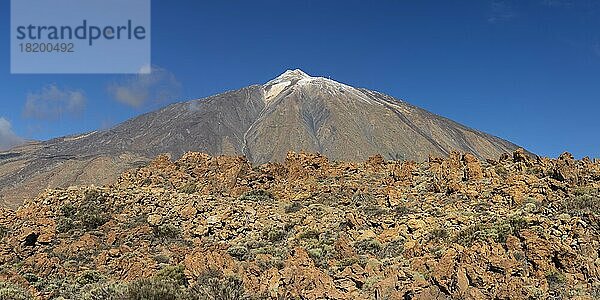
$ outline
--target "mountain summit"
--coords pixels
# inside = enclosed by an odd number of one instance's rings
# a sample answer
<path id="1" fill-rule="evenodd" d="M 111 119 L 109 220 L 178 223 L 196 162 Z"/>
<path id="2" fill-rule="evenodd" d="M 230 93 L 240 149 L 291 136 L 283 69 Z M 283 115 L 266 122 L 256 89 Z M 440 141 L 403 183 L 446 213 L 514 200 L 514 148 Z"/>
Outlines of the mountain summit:
<path id="1" fill-rule="evenodd" d="M 110 184 L 123 170 L 147 163 L 150 159 L 161 153 L 170 153 L 174 159 L 189 151 L 205 152 L 212 155 L 245 155 L 253 164 L 284 160 L 288 151 L 302 150 L 321 153 L 335 160 L 360 161 L 378 153 L 385 158 L 422 161 L 431 156 L 446 156 L 453 150 L 471 153 L 480 158 L 496 158 L 503 153 L 513 151 L 517 146 L 504 140 L 467 127 L 376 91 L 349 86 L 324 77 L 313 77 L 297 69 L 287 71 L 262 85 L 255 85 L 205 98 L 171 105 L 126 121 L 111 129 L 26 145 L 0 154 L 0 203 L 13 207 L 47 187 L 64 187 L 76 184 Z"/>

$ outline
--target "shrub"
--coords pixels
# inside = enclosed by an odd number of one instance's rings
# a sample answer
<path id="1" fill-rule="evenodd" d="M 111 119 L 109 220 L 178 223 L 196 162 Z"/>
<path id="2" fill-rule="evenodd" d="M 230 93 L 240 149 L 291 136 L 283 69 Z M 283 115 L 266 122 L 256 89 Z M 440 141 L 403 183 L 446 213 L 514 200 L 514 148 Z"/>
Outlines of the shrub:
<path id="1" fill-rule="evenodd" d="M 348 258 L 344 258 L 338 263 L 338 267 L 342 267 L 342 268 L 353 265 L 354 264 L 359 263 L 359 259 L 356 257 L 346 257 Z"/>
<path id="2" fill-rule="evenodd" d="M 236 277 L 225 277 L 220 271 L 210 270 L 201 276 L 200 276 L 190 290 L 189 297 L 190 300 L 202 300 L 206 299 L 223 300 L 246 300 L 251 298 L 245 292 L 242 281 Z"/>
<path id="3" fill-rule="evenodd" d="M 166 264 L 170 262 L 170 257 L 166 255 L 161 253 L 162 254 L 158 254 L 153 257 L 156 262 L 160 264 Z"/>
<path id="4" fill-rule="evenodd" d="M 184 288 L 181 287 L 176 281 L 170 280 L 163 280 L 151 278 L 152 279 L 139 279 L 129 284 L 127 288 L 127 300 L 179 300 L 187 298 L 187 294 Z"/>
<path id="5" fill-rule="evenodd" d="M 543 170 L 540 166 L 534 166 L 527 169 L 527 174 L 532 175 L 536 175 L 534 176 L 540 177 L 544 175 L 544 171 Z"/>
<path id="6" fill-rule="evenodd" d="M 83 202 L 77 211 L 76 214 L 84 229 L 89 230 L 93 230 L 101 226 L 105 223 L 110 219 L 110 215 L 107 210 L 106 203 L 106 197 L 96 190 L 88 190 L 85 194 L 84 200 Z"/>
<path id="7" fill-rule="evenodd" d="M 72 219 L 68 217 L 59 217 L 57 220 L 56 230 L 60 233 L 66 233 L 74 229 L 75 227 L 74 223 Z"/>
<path id="8" fill-rule="evenodd" d="M 407 215 L 413 212 L 412 211 L 412 210 L 405 205 L 398 205 L 394 207 L 393 212 L 396 218 L 399 218 Z"/>
<path id="9" fill-rule="evenodd" d="M 285 207 L 285 213 L 293 213 L 297 212 L 303 208 L 303 204 L 302 203 L 298 201 L 295 201 L 291 204 Z"/>
<path id="10" fill-rule="evenodd" d="M 0 300 L 28 300 L 33 299 L 31 295 L 28 291 L 21 287 L 15 284 L 7 282 L 0 282 Z"/>
<path id="11" fill-rule="evenodd" d="M 550 271 L 546 273 L 546 279 L 550 288 L 553 289 L 558 288 L 562 286 L 566 283 L 566 279 L 565 275 L 559 272 L 554 270 L 555 271 Z"/>
<path id="12" fill-rule="evenodd" d="M 183 186 L 179 188 L 179 192 L 188 194 L 192 194 L 198 191 L 199 190 L 198 186 L 194 183 L 192 182 L 188 182 Z"/>
<path id="13" fill-rule="evenodd" d="M 245 193 L 238 198 L 239 200 L 257 202 L 271 202 L 274 200 L 274 196 L 268 191 L 267 191 L 260 189 L 256 189 L 258 190 L 253 190 L 246 193 Z"/>
<path id="14" fill-rule="evenodd" d="M 300 239 L 318 239 L 320 234 L 317 230 L 311 229 L 308 230 L 303 232 L 299 235 Z"/>
<path id="15" fill-rule="evenodd" d="M 77 276 L 76 282 L 80 285 L 84 285 L 88 284 L 97 283 L 101 281 L 104 277 L 97 271 L 93 270 L 85 270 L 78 278 Z"/>
<path id="16" fill-rule="evenodd" d="M 87 230 L 94 230 L 106 223 L 109 219 L 109 218 L 106 213 L 101 212 L 97 210 L 87 211 L 85 209 L 83 213 L 82 211 L 81 221 L 83 228 Z"/>
<path id="17" fill-rule="evenodd" d="M 356 192 L 352 197 L 352 201 L 356 206 L 357 207 L 361 207 L 361 206 L 365 207 L 372 206 L 376 206 L 377 202 L 375 198 L 372 194 L 360 192 Z"/>
<path id="18" fill-rule="evenodd" d="M 468 227 L 458 232 L 454 238 L 454 242 L 455 242 L 464 246 L 470 246 L 478 241 L 492 241 L 500 243 L 504 243 L 509 235 L 517 235 L 523 229 L 529 226 L 528 222 L 524 219 L 520 217 L 512 217 L 507 220 L 496 222 L 492 224 L 477 224 Z"/>
<path id="19" fill-rule="evenodd" d="M 229 255 L 236 258 L 240 260 L 244 260 L 247 254 L 249 253 L 248 248 L 247 248 L 243 246 L 231 246 L 233 247 L 229 247 L 227 251 Z"/>
<path id="20" fill-rule="evenodd" d="M 364 214 L 369 217 L 373 217 L 378 215 L 382 215 L 387 213 L 387 210 L 376 205 L 370 205 L 363 208 L 363 210 Z"/>
<path id="21" fill-rule="evenodd" d="M 436 228 L 429 232 L 429 240 L 432 241 L 446 241 L 449 237 L 450 235 L 446 229 L 440 228 Z"/>
<path id="22" fill-rule="evenodd" d="M 323 249 L 319 248 L 312 248 L 314 249 L 309 249 L 307 252 L 311 258 L 315 259 L 313 260 L 318 260 L 323 257 Z"/>
<path id="23" fill-rule="evenodd" d="M 8 233 L 8 228 L 2 225 L 0 225 L 0 239 L 4 238 Z"/>
<path id="24" fill-rule="evenodd" d="M 355 242 L 354 247 L 360 255 L 361 254 L 368 254 L 366 253 L 377 254 L 382 248 L 382 246 L 380 242 L 374 239 L 364 239 L 366 240 L 362 240 Z"/>
<path id="25" fill-rule="evenodd" d="M 77 295 L 80 295 L 81 286 L 78 285 L 73 278 L 69 277 L 50 277 L 48 278 L 39 278 L 33 285 L 37 290 L 45 294 L 49 295 L 49 299 L 55 299 L 61 297 L 67 299 L 78 299 Z"/>
<path id="26" fill-rule="evenodd" d="M 180 236 L 181 232 L 180 228 L 178 226 L 171 224 L 163 224 L 156 227 L 154 227 L 154 234 L 157 238 L 165 240 L 170 240 L 178 238 Z"/>
<path id="27" fill-rule="evenodd" d="M 500 165 L 496 165 L 495 168 L 494 167 L 496 173 L 502 177 L 507 177 L 508 175 L 508 171 L 504 166 Z"/>
<path id="28" fill-rule="evenodd" d="M 128 295 L 127 286 L 118 283 L 110 282 L 102 282 L 98 283 L 92 284 L 83 289 L 80 295 L 78 295 L 76 299 L 87 300 L 126 300 Z"/>
<path id="29" fill-rule="evenodd" d="M 277 242 L 282 240 L 287 236 L 287 232 L 282 228 L 274 226 L 264 228 L 262 233 L 263 237 L 264 238 L 270 242 Z"/>
<path id="30" fill-rule="evenodd" d="M 565 199 L 561 204 L 563 210 L 575 215 L 579 215 L 587 213 L 600 214 L 600 196 L 594 195 L 594 191 L 591 189 L 586 189 L 583 188 L 575 190 L 574 196 Z"/>
<path id="31" fill-rule="evenodd" d="M 71 217 L 75 214 L 76 210 L 76 209 L 73 205 L 69 203 L 70 204 L 66 204 L 60 207 L 59 209 L 61 213 L 64 217 Z"/>
<path id="32" fill-rule="evenodd" d="M 57 231 L 60 233 L 66 233 L 76 229 L 93 230 L 105 224 L 110 218 L 110 213 L 107 209 L 106 204 L 106 197 L 96 190 L 89 190 L 85 192 L 84 198 L 80 206 L 76 207 L 71 204 L 66 204 L 60 207 L 61 214 L 57 220 Z"/>
<path id="33" fill-rule="evenodd" d="M 168 280 L 173 281 L 177 284 L 181 286 L 188 286 L 188 281 L 185 275 L 184 270 L 185 269 L 183 265 L 178 265 L 176 266 L 167 266 L 160 270 L 154 277 L 158 280 Z"/>
<path id="34" fill-rule="evenodd" d="M 23 276 L 29 283 L 33 283 L 37 282 L 40 278 L 36 275 L 32 273 L 25 273 Z"/>
<path id="35" fill-rule="evenodd" d="M 404 251 L 403 245 L 404 246 L 405 241 L 402 239 L 397 239 L 383 245 L 383 246 L 380 252 L 379 250 L 378 256 L 382 258 L 392 258 L 400 256 Z"/>

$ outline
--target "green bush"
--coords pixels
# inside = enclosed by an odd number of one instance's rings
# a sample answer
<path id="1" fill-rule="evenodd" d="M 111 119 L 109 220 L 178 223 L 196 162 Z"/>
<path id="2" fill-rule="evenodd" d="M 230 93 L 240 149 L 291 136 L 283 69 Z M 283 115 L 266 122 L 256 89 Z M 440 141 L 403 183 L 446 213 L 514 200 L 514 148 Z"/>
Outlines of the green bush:
<path id="1" fill-rule="evenodd" d="M 139 279 L 129 284 L 127 288 L 127 300 L 180 300 L 189 299 L 186 290 L 175 281 L 173 280 L 164 280 L 152 278 L 148 279 Z"/>
<path id="2" fill-rule="evenodd" d="M 287 235 L 287 233 L 284 228 L 279 227 L 275 226 L 271 226 L 264 229 L 263 228 L 262 234 L 263 238 L 264 238 L 270 242 L 277 242 L 283 240 Z"/>
<path id="3" fill-rule="evenodd" d="M 111 282 L 101 282 L 92 284 L 83 289 L 80 295 L 78 295 L 76 299 L 87 300 L 127 300 L 128 293 L 127 286 L 122 284 Z"/>
<path id="4" fill-rule="evenodd" d="M 365 215 L 369 217 L 373 217 L 375 216 L 387 214 L 387 210 L 377 205 L 367 205 L 369 206 L 365 206 L 362 210 Z"/>
<path id="5" fill-rule="evenodd" d="M 303 208 L 304 207 L 302 203 L 298 201 L 294 201 L 289 205 L 285 207 L 285 213 L 293 213 L 297 212 Z"/>
<path id="6" fill-rule="evenodd" d="M 97 283 L 104 279 L 104 278 L 98 271 L 92 270 L 85 270 L 78 278 L 77 276 L 76 282 L 80 285 L 84 285 L 88 284 Z"/>
<path id="7" fill-rule="evenodd" d="M 7 282 L 0 282 L 0 300 L 28 300 L 33 299 L 30 293 L 25 289 L 15 284 Z"/>
<path id="8" fill-rule="evenodd" d="M 268 191 L 267 191 L 260 189 L 256 189 L 258 190 L 253 190 L 243 194 L 238 199 L 243 201 L 262 202 L 271 202 L 274 200 L 274 196 Z"/>
<path id="9" fill-rule="evenodd" d="M 299 236 L 300 239 L 318 239 L 320 234 L 321 233 L 316 230 L 312 229 L 309 229 L 309 230 L 302 232 Z"/>
<path id="10" fill-rule="evenodd" d="M 405 216 L 413 212 L 412 210 L 405 205 L 401 204 L 403 205 L 398 205 L 393 208 L 393 211 L 392 211 L 395 217 L 398 218 Z"/>
<path id="11" fill-rule="evenodd" d="M 380 242 L 374 239 L 364 239 L 366 240 L 361 240 L 354 243 L 354 247 L 359 254 L 365 254 L 369 253 L 374 254 L 376 255 L 382 248 L 382 246 Z"/>
<path id="12" fill-rule="evenodd" d="M 246 300 L 251 298 L 246 293 L 241 280 L 236 277 L 225 277 L 220 271 L 210 270 L 198 278 L 196 282 L 191 288 L 189 294 L 189 300 L 204 300 L 208 299 L 215 300 Z"/>
<path id="13" fill-rule="evenodd" d="M 397 239 L 395 240 L 394 240 L 384 244 L 380 251 L 379 250 L 378 256 L 382 258 L 394 258 L 400 256 L 404 252 L 404 248 L 403 248 L 405 240 L 401 239 Z"/>
<path id="14" fill-rule="evenodd" d="M 8 233 L 8 231 L 9 231 L 7 227 L 0 225 L 0 239 L 4 238 Z"/>
<path id="15" fill-rule="evenodd" d="M 67 299 L 77 299 L 79 294 L 81 293 L 81 286 L 77 283 L 75 278 L 69 277 L 47 277 L 45 278 L 38 278 L 38 280 L 32 284 L 36 290 L 44 293 L 45 294 L 50 295 L 49 299 L 55 299 L 61 297 Z"/>
<path id="16" fill-rule="evenodd" d="M 163 240 L 171 240 L 176 239 L 181 236 L 181 231 L 179 227 L 175 225 L 171 224 L 163 224 L 156 227 L 154 227 L 154 233 L 155 237 L 156 237 Z"/>
<path id="17" fill-rule="evenodd" d="M 559 288 L 565 285 L 566 283 L 566 279 L 565 275 L 557 271 L 550 271 L 546 273 L 546 279 L 550 288 L 553 289 Z"/>
<path id="18" fill-rule="evenodd" d="M 495 168 L 494 167 L 496 173 L 502 177 L 507 177 L 509 172 L 508 171 L 504 166 L 500 165 L 496 165 Z"/>
<path id="19" fill-rule="evenodd" d="M 521 230 L 529 226 L 528 222 L 524 219 L 520 217 L 512 217 L 508 219 L 490 224 L 476 224 L 468 227 L 458 232 L 454 238 L 454 242 L 455 242 L 464 246 L 470 246 L 476 242 L 481 241 L 492 241 L 500 243 L 505 243 L 509 235 L 513 235 L 517 236 Z"/>
<path id="20" fill-rule="evenodd" d="M 227 251 L 229 255 L 236 258 L 240 260 L 244 260 L 248 254 L 249 252 L 247 247 L 243 246 L 230 246 Z"/>
<path id="21" fill-rule="evenodd" d="M 188 194 L 192 194 L 198 191 L 199 189 L 196 183 L 190 182 L 188 182 L 183 186 L 179 188 L 179 192 Z"/>
<path id="22" fill-rule="evenodd" d="M 76 213 L 76 209 L 73 205 L 69 203 L 70 204 L 66 204 L 60 207 L 59 209 L 61 213 L 64 217 L 72 217 Z"/>
<path id="23" fill-rule="evenodd" d="M 76 207 L 71 204 L 66 204 L 60 207 L 59 210 L 61 214 L 57 219 L 57 231 L 60 233 L 67 233 L 75 229 L 94 230 L 103 225 L 110 220 L 110 213 L 106 204 L 106 197 L 100 192 L 96 190 L 89 190 L 85 192 L 84 198 L 80 206 Z"/>
<path id="24" fill-rule="evenodd" d="M 183 265 L 179 265 L 175 266 L 167 266 L 160 270 L 155 276 L 156 279 L 161 280 L 168 280 L 173 281 L 179 285 L 184 286 L 188 286 L 188 281 L 185 275 L 184 271 L 185 269 Z"/>
<path id="25" fill-rule="evenodd" d="M 587 213 L 596 214 L 600 214 L 600 195 L 596 194 L 596 190 L 591 188 L 579 188 L 574 191 L 574 196 L 569 197 L 562 201 L 561 205 L 564 211 L 575 215 L 579 215 Z"/>
<path id="26" fill-rule="evenodd" d="M 429 240 L 432 241 L 446 241 L 449 237 L 450 235 L 446 229 L 440 228 L 436 228 L 429 232 Z"/>

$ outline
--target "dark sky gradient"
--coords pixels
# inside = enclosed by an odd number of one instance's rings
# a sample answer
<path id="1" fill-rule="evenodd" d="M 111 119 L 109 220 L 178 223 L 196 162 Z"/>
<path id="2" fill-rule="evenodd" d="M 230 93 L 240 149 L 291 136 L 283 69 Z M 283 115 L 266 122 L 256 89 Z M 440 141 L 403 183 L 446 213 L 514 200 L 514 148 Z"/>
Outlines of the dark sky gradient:
<path id="1" fill-rule="evenodd" d="M 132 108 L 113 99 L 106 88 L 110 83 L 126 80 L 122 75 L 9 75 L 9 0 L 0 3 L 0 98 L 0 116 L 10 121 L 16 134 L 29 139 L 44 139 L 103 128 L 169 103 L 199 98 L 252 84 L 263 83 L 288 69 L 299 68 L 312 75 L 325 76 L 350 85 L 378 90 L 469 126 L 505 138 L 541 155 L 554 157 L 565 151 L 581 156 L 600 157 L 600 1 L 552 0 L 512 1 L 368 1 L 209 1 L 152 1 L 152 63 L 173 74 L 181 84 L 181 92 L 165 101 Z M 23 115 L 27 93 L 36 93 L 49 84 L 83 92 L 87 98 L 84 112 L 49 120 L 39 120 Z"/>

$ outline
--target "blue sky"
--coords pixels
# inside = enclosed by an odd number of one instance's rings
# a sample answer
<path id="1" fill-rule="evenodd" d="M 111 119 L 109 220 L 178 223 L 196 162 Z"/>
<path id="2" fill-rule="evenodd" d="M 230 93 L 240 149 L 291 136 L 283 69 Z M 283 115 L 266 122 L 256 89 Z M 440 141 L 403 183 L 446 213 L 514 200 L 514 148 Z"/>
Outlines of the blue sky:
<path id="1" fill-rule="evenodd" d="M 475 128 L 505 138 L 541 155 L 554 157 L 567 150 L 578 156 L 600 157 L 600 2 L 591 0 L 469 1 L 319 1 L 178 1 L 154 0 L 152 4 L 152 63 L 158 71 L 148 78 L 120 75 L 11 75 L 9 49 L 9 1 L 2 0 L 0 4 L 0 105 L 0 142 L 16 138 L 43 139 L 109 127 L 139 114 L 173 102 L 195 99 L 257 83 L 263 83 L 288 69 L 299 68 L 312 75 L 328 76 L 338 81 L 383 92 Z M 119 89 L 133 93 L 132 97 L 119 96 Z"/>

